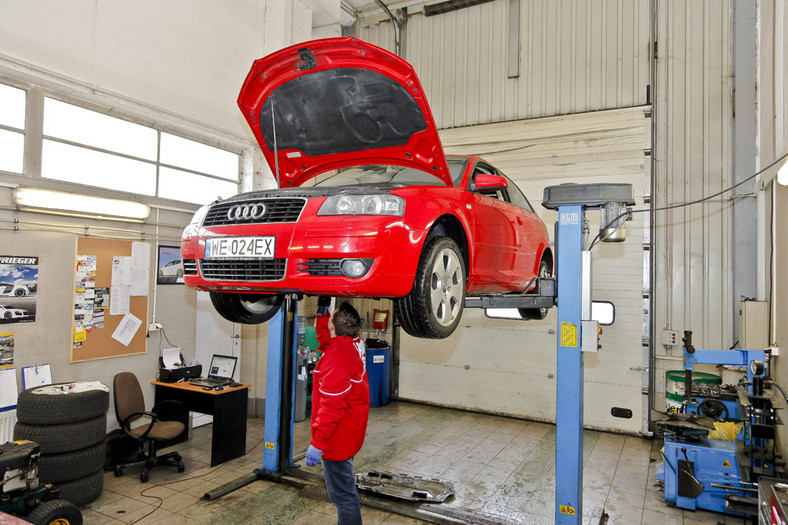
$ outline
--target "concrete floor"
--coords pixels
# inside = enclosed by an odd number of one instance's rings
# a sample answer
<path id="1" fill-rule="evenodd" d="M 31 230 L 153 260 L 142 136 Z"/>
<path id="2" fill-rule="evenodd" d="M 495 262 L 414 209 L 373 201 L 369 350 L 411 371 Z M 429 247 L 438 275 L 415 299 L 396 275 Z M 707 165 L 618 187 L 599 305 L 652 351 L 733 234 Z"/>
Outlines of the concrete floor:
<path id="1" fill-rule="evenodd" d="M 465 508 L 527 524 L 554 523 L 555 429 L 553 425 L 395 401 L 388 406 L 371 409 L 365 446 L 356 458 L 356 473 L 376 469 L 453 481 L 457 495 L 443 506 Z M 189 442 L 175 446 L 184 458 L 187 472 L 179 474 L 172 468 L 162 467 L 152 470 L 149 483 L 141 484 L 138 469 L 130 469 L 118 479 L 110 472 L 105 475 L 103 496 L 82 509 L 86 525 L 125 524 L 174 524 L 201 523 L 227 525 L 278 524 L 336 524 L 333 505 L 301 495 L 297 489 L 260 480 L 214 501 L 200 499 L 208 491 L 248 473 L 262 464 L 263 419 L 249 419 L 246 456 L 210 469 L 210 426 L 195 429 Z M 740 519 L 703 511 L 692 512 L 666 507 L 661 489 L 654 486 L 655 461 L 659 458 L 660 441 L 586 430 L 584 440 L 584 523 L 591 523 L 591 517 L 604 507 L 612 524 L 648 524 L 745 523 Z M 363 508 L 364 524 L 406 525 L 425 522 L 374 509 Z M 294 453 L 304 452 L 309 442 L 309 422 L 296 423 Z"/>

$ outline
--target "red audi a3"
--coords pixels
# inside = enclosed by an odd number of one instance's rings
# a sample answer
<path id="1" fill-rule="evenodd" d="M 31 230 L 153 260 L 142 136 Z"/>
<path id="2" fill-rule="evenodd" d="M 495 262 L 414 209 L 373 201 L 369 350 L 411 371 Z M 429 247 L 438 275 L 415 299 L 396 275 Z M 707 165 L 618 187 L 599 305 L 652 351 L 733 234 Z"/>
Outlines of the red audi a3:
<path id="1" fill-rule="evenodd" d="M 523 193 L 497 169 L 477 156 L 445 156 L 423 89 L 411 65 L 395 55 L 351 36 L 313 41 L 284 49 L 254 62 L 237 101 L 281 187 L 244 193 L 200 208 L 184 231 L 181 242 L 185 284 L 209 292 L 215 309 L 228 320 L 241 323 L 262 323 L 274 316 L 287 293 L 321 296 L 392 298 L 401 328 L 415 337 L 442 338 L 449 336 L 460 322 L 466 295 L 527 292 L 533 277 L 552 274 L 553 261 L 546 228 Z M 525 311 L 525 316 L 544 318 L 546 309 Z"/>

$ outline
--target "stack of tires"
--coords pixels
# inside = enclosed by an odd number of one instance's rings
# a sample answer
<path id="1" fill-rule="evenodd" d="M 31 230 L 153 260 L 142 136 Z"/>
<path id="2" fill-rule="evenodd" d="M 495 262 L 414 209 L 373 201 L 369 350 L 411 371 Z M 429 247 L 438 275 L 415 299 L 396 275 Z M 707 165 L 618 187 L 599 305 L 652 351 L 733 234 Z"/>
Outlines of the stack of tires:
<path id="1" fill-rule="evenodd" d="M 61 383 L 36 387 L 23 391 L 19 396 L 17 404 L 17 422 L 14 431 L 14 439 L 35 441 L 40 447 L 39 476 L 41 483 L 52 483 L 60 489 L 60 497 L 80 507 L 97 499 L 101 494 L 103 487 L 103 471 L 105 456 L 106 413 L 109 405 L 109 393 L 106 387 L 98 383 Z"/>

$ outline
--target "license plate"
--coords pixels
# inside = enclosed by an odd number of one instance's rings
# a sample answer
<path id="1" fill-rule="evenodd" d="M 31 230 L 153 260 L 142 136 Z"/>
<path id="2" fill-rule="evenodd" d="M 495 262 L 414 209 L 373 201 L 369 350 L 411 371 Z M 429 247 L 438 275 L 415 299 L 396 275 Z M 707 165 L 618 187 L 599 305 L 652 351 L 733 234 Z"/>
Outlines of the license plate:
<path id="1" fill-rule="evenodd" d="M 275 236 L 266 236 L 264 237 L 240 237 L 210 238 L 206 240 L 205 254 L 205 258 L 215 259 L 220 258 L 256 258 L 269 259 L 274 257 L 275 249 Z"/>

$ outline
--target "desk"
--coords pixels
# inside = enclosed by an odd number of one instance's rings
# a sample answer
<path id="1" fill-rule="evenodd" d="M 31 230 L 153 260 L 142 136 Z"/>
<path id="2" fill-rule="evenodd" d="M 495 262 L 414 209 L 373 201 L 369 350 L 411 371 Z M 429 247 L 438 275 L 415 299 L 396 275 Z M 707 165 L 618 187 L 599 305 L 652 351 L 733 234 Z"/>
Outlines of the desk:
<path id="1" fill-rule="evenodd" d="M 186 382 L 176 383 L 168 383 L 153 381 L 155 388 L 155 404 L 168 400 L 176 400 L 187 406 L 190 411 L 213 415 L 211 467 L 244 455 L 246 450 L 247 404 L 249 383 L 233 388 L 225 387 L 222 391 L 204 390 L 199 386 L 194 386 Z M 181 437 L 171 443 L 173 444 L 188 440 L 189 422 L 187 412 L 182 420 L 187 429 Z"/>

